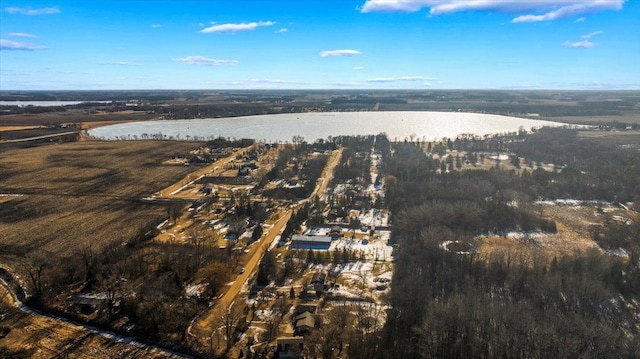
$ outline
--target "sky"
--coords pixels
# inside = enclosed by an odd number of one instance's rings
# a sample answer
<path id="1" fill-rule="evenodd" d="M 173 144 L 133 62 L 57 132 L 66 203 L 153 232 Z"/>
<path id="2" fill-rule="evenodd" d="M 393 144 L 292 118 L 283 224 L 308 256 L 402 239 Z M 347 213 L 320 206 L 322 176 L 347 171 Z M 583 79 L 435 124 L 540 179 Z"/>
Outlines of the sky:
<path id="1" fill-rule="evenodd" d="M 204 89 L 640 89 L 640 0 L 293 0 L 277 1 L 255 0 L 111 1 L 91 0 L 0 0 L 0 90 Z"/>

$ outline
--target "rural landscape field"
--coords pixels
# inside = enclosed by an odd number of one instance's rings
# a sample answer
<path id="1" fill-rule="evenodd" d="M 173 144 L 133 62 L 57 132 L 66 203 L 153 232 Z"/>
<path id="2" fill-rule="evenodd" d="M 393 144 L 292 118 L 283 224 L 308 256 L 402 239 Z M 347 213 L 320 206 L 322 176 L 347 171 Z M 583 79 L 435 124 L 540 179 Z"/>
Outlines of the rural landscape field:
<path id="1" fill-rule="evenodd" d="M 640 358 L 640 40 L 640 2 L 624 0 L 342 0 L 338 1 L 186 0 L 144 1 L 0 0 L 0 358 L 267 358 L 271 359 L 594 358 Z"/>
<path id="2" fill-rule="evenodd" d="M 637 92 L 616 93 L 579 93 L 586 97 L 618 96 L 626 98 L 609 116 L 573 116 L 571 122 L 589 125 L 581 128 L 546 128 L 485 136 L 464 135 L 430 142 L 417 138 L 394 143 L 384 135 L 336 136 L 310 143 L 301 137 L 278 143 L 208 136 L 198 139 L 150 139 L 98 140 L 87 135 L 88 128 L 129 120 L 119 117 L 118 102 L 52 107 L 47 126 L 39 122 L 49 114 L 44 106 L 38 116 L 23 113 L 28 108 L 11 108 L 2 116 L 22 123 L 24 130 L 8 124 L 0 145 L 2 273 L 3 284 L 1 353 L 11 357 L 48 357 L 58 355 L 85 357 L 219 357 L 298 355 L 308 357 L 349 357 L 434 355 L 448 357 L 461 348 L 435 335 L 418 343 L 441 343 L 428 349 L 408 343 L 408 329 L 434 325 L 439 333 L 454 333 L 449 320 L 463 319 L 483 335 L 511 328 L 524 309 L 532 316 L 520 324 L 526 333 L 528 322 L 544 330 L 544 338 L 524 339 L 516 331 L 488 341 L 477 336 L 461 336 L 476 342 L 460 353 L 475 357 L 486 351 L 506 353 L 514 350 L 502 340 L 530 345 L 526 353 L 541 357 L 565 345 L 560 357 L 580 352 L 595 356 L 614 350 L 624 357 L 637 355 L 640 318 L 638 256 L 638 169 L 640 138 Z M 111 121 L 66 122 L 64 114 L 77 112 L 106 114 Z M 207 92 L 196 92 L 202 104 L 190 105 L 217 111 L 226 104 L 214 104 Z M 182 101 L 177 97 L 170 102 L 143 99 L 149 111 Z M 268 113 L 273 105 L 255 100 L 265 93 L 243 93 Z M 476 326 L 499 309 L 503 311 L 496 324 Z M 4 98 L 37 97 L 41 93 L 3 93 Z M 383 97 L 406 98 L 416 95 L 392 91 Z M 574 323 L 558 337 L 562 324 L 553 317 Z M 584 336 L 591 336 L 592 347 L 581 347 Z M 524 111 L 515 106 L 499 113 L 512 114 Z M 460 107 L 474 112 L 475 99 Z M 85 93 L 78 96 L 102 98 L 105 94 Z M 310 97 L 306 92 L 293 92 L 290 97 Z M 358 109 L 341 104 L 340 112 Z M 480 303 L 490 310 L 473 311 Z M 513 96 L 542 95 L 533 91 Z"/>

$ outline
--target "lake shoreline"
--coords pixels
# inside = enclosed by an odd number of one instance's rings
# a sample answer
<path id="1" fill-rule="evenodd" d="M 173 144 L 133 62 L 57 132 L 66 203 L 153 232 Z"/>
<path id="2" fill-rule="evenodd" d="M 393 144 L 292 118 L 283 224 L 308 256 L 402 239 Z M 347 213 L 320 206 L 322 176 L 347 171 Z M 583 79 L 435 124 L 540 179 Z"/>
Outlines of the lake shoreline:
<path id="1" fill-rule="evenodd" d="M 315 140 L 345 135 L 364 136 L 385 133 L 394 141 L 421 141 L 455 137 L 467 134 L 481 136 L 517 131 L 522 128 L 528 131 L 545 126 L 570 126 L 565 123 L 489 114 L 457 112 L 413 111 L 389 111 L 385 112 L 318 112 L 275 114 L 217 118 L 203 119 L 157 120 L 124 123 L 95 128 L 87 132 L 94 138 L 110 140 L 123 139 L 173 139 L 177 140 L 204 139 L 219 137 L 251 138 L 264 142 L 290 142 L 293 136 L 301 136 L 310 142 Z"/>

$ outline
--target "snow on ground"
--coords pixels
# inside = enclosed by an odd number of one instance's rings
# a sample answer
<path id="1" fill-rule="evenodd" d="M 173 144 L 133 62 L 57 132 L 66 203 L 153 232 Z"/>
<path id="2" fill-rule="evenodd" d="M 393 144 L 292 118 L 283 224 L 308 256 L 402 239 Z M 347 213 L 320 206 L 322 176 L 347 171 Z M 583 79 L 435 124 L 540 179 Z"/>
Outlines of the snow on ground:
<path id="1" fill-rule="evenodd" d="M 361 224 L 365 226 L 369 227 L 373 225 L 376 226 L 380 226 L 387 227 L 389 224 L 389 215 L 387 211 L 382 211 L 378 209 L 372 209 L 367 211 L 361 211 L 358 216 Z"/>
<path id="2" fill-rule="evenodd" d="M 449 241 L 445 241 L 439 244 L 439 247 L 444 250 L 447 251 L 451 252 L 452 250 L 449 247 L 449 245 L 454 244 L 459 244 L 460 242 L 461 241 L 457 241 L 447 240 Z M 472 253 L 471 251 L 453 251 L 455 253 L 461 255 L 468 255 Z"/>
<path id="3" fill-rule="evenodd" d="M 498 160 L 502 161 L 507 160 L 510 158 L 508 154 L 500 154 L 498 155 L 491 155 L 488 157 L 489 159 Z"/>
<path id="4" fill-rule="evenodd" d="M 341 194 L 346 192 L 346 190 L 351 186 L 348 184 L 336 184 L 333 190 L 334 195 L 335 194 Z"/>
<path id="5" fill-rule="evenodd" d="M 612 204 L 613 203 L 608 202 L 593 200 L 587 200 L 565 199 L 558 199 L 554 200 L 546 200 L 534 201 L 534 204 L 537 204 L 553 206 L 555 205 L 562 206 L 574 207 L 587 206 L 591 205 L 592 206 L 597 206 L 599 205 L 603 207 L 603 209 L 613 208 L 617 207 Z"/>
<path id="6" fill-rule="evenodd" d="M 634 223 L 633 222 L 632 220 L 622 216 L 616 215 L 615 215 L 611 217 L 613 220 L 626 225 L 630 225 Z"/>
<path id="7" fill-rule="evenodd" d="M 239 238 L 240 239 L 248 239 L 252 237 L 253 233 L 253 229 L 248 229 L 242 233 Z"/>
<path id="8" fill-rule="evenodd" d="M 375 185 L 375 181 L 378 175 L 378 173 L 373 171 L 370 172 L 370 177 L 372 182 L 367 189 L 367 191 L 372 192 L 375 194 L 379 194 L 383 195 L 383 187 L 382 183 L 378 185 Z M 380 181 L 383 182 L 383 181 L 384 180 Z"/>
<path id="9" fill-rule="evenodd" d="M 337 279 L 339 286 L 329 289 L 327 293 L 329 297 L 334 297 L 359 301 L 368 298 L 380 303 L 380 297 L 383 295 L 388 295 L 390 291 L 390 282 L 392 277 L 393 265 L 390 263 L 384 263 L 360 262 L 361 261 L 339 265 L 332 271 L 339 273 Z"/>
<path id="10" fill-rule="evenodd" d="M 314 227 L 309 229 L 304 232 L 304 235 L 313 236 L 328 236 L 331 228 L 327 226 L 320 226 L 318 227 Z"/>
<path id="11" fill-rule="evenodd" d="M 254 313 L 257 318 L 262 321 L 264 321 L 268 319 L 273 316 L 273 313 L 271 309 L 259 309 L 261 310 L 256 310 Z"/>
<path id="12" fill-rule="evenodd" d="M 194 285 L 188 285 L 185 289 L 185 293 L 187 297 L 198 296 L 203 292 L 206 286 L 205 284 L 196 284 Z"/>
<path id="13" fill-rule="evenodd" d="M 606 252 L 616 256 L 619 256 L 625 258 L 629 258 L 629 253 L 625 250 L 622 248 L 617 248 L 619 249 L 614 249 L 606 250 Z"/>
<path id="14" fill-rule="evenodd" d="M 331 242 L 330 251 L 347 249 L 345 250 L 355 251 L 358 255 L 363 254 L 366 260 L 391 261 L 393 260 L 392 254 L 393 248 L 387 244 L 390 235 L 390 231 L 375 231 L 379 235 L 379 239 L 374 236 L 374 239 L 368 238 L 366 241 L 362 240 L 343 237 L 337 240 Z M 368 244 L 363 244 L 364 242 Z"/>

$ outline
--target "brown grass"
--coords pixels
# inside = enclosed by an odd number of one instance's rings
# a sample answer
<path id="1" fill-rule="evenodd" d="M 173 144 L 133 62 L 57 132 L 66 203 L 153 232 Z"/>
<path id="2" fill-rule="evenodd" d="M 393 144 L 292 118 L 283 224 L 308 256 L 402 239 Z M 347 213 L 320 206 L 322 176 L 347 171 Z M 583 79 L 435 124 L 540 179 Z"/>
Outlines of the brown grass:
<path id="1" fill-rule="evenodd" d="M 616 121 L 619 122 L 640 124 L 640 117 L 636 110 L 635 112 L 631 113 L 626 113 L 619 116 L 574 116 L 554 117 L 546 118 L 549 120 L 567 123 L 578 124 L 592 124 L 597 125 L 603 123 L 607 123 Z"/>
<path id="2" fill-rule="evenodd" d="M 608 216 L 597 213 L 595 205 L 586 205 L 578 207 L 566 206 L 552 206 L 544 205 L 543 216 L 556 222 L 558 232 L 554 235 L 548 235 L 534 243 L 527 243 L 519 240 L 496 236 L 483 238 L 478 241 L 478 254 L 483 258 L 490 258 L 495 255 L 501 255 L 522 258 L 529 263 L 535 260 L 551 261 L 554 257 L 575 256 L 584 255 L 590 251 L 601 250 L 597 243 L 592 238 L 590 232 L 590 226 L 594 224 L 603 224 Z M 610 215 L 618 215 L 636 220 L 637 213 L 617 208 L 609 207 L 607 209 Z"/>
<path id="3" fill-rule="evenodd" d="M 177 153 L 186 153 L 195 143 L 160 141 L 112 142 L 86 141 L 80 142 L 5 151 L 0 159 L 0 193 L 16 193 L 25 195 L 0 204 L 0 243 L 5 253 L 24 254 L 39 248 L 63 256 L 85 245 L 92 244 L 97 249 L 112 243 L 122 243 L 132 240 L 143 227 L 161 222 L 168 214 L 163 206 L 139 202 L 140 197 L 148 196 L 184 176 L 193 169 L 188 167 L 162 165 L 163 161 Z"/>
<path id="4" fill-rule="evenodd" d="M 640 131 L 636 130 L 631 130 L 627 131 L 579 131 L 579 137 L 583 138 L 587 138 L 591 141 L 599 142 L 606 145 L 611 144 L 618 146 L 628 146 L 635 149 L 640 148 Z"/>
<path id="5" fill-rule="evenodd" d="M 157 118 L 158 115 L 148 114 L 144 111 L 124 111 L 108 113 L 93 113 L 83 110 L 74 109 L 61 112 L 53 112 L 37 114 L 28 114 L 2 115 L 0 118 L 3 126 L 15 126 L 44 125 L 66 123 L 84 123 L 97 121 L 101 122 L 122 121 L 142 121 Z"/>
<path id="6" fill-rule="evenodd" d="M 16 131 L 23 130 L 34 129 L 39 128 L 39 126 L 35 126 L 31 125 L 32 126 L 0 126 L 0 132 L 11 131 Z"/>
<path id="7" fill-rule="evenodd" d="M 132 345 L 114 341 L 86 331 L 81 327 L 41 315 L 23 313 L 10 304 L 12 299 L 7 293 L 4 287 L 0 286 L 0 331 L 4 337 L 0 337 L 0 357 L 13 358 L 51 358 L 55 357 L 80 358 L 134 358 L 138 357 L 151 358 L 164 358 L 169 357 L 156 351 L 152 352 Z"/>

